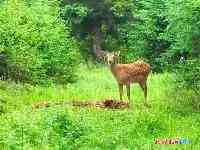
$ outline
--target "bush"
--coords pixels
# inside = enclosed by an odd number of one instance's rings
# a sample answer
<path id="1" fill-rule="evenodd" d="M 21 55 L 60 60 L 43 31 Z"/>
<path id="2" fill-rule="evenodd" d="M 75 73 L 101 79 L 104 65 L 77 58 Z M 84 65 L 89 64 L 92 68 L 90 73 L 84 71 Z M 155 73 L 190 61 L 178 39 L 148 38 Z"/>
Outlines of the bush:
<path id="1" fill-rule="evenodd" d="M 198 24 L 200 19 L 199 15 L 200 9 L 200 1 L 192 0 L 184 0 L 181 3 L 180 0 L 171 0 L 167 1 L 161 0 L 139 0 L 141 1 L 134 2 L 135 6 L 135 10 L 133 10 L 134 18 L 125 25 L 119 26 L 120 36 L 121 39 L 124 43 L 124 47 L 129 50 L 122 51 L 124 58 L 128 61 L 132 61 L 141 57 L 147 58 L 150 63 L 153 67 L 153 71 L 161 72 L 168 68 L 172 69 L 178 62 L 181 56 L 187 58 L 192 54 L 199 55 L 200 49 L 200 39 L 200 29 Z"/>
<path id="2" fill-rule="evenodd" d="M 1 10 L 0 15 L 0 52 L 1 56 L 0 63 L 1 67 L 0 72 L 3 77 L 12 79 L 16 81 L 27 82 L 33 84 L 46 84 L 48 79 L 49 82 L 64 83 L 73 81 L 75 76 L 75 67 L 78 61 L 79 57 L 78 48 L 75 40 L 70 37 L 70 27 L 65 27 L 64 23 L 60 17 L 59 3 L 56 1 L 47 1 L 47 2 L 40 0 L 27 2 L 23 0 L 9 0 L 0 5 Z"/>
<path id="3" fill-rule="evenodd" d="M 176 91 L 172 93 L 175 105 L 176 109 L 180 110 L 181 111 L 188 110 L 186 111 L 200 110 L 200 101 L 199 103 L 200 95 L 200 75 L 199 77 L 200 71 L 200 65 L 199 67 L 200 62 L 199 58 L 195 58 L 197 59 L 187 60 L 182 59 L 178 65 L 176 66 L 177 68 L 175 72 L 175 81 L 176 85 L 174 91 Z"/>
<path id="4" fill-rule="evenodd" d="M 178 87 L 183 88 L 192 89 L 198 95 L 200 95 L 200 75 L 199 77 L 200 72 L 200 68 L 199 63 L 200 65 L 200 59 L 198 58 L 190 60 L 181 60 L 177 67 L 176 74 L 176 82 L 178 86 Z"/>
<path id="5" fill-rule="evenodd" d="M 0 137 L 0 148 L 3 149 L 75 149 L 79 148 L 78 145 L 78 139 L 82 137 L 85 133 L 87 128 L 80 123 L 81 122 L 73 121 L 72 120 L 66 111 L 61 108 L 58 111 L 56 107 L 55 109 L 43 110 L 39 110 L 34 113 L 25 111 L 23 116 L 18 112 L 15 113 L 15 115 L 10 115 L 5 118 L 1 120 Z"/>

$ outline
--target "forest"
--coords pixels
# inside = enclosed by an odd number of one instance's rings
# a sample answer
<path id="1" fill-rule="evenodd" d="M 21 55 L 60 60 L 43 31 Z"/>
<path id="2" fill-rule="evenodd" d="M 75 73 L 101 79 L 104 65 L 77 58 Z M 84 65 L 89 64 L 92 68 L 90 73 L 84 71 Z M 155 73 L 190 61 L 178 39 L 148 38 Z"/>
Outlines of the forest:
<path id="1" fill-rule="evenodd" d="M 196 150 L 200 149 L 200 35 L 200 0 L 0 0 L 0 149 L 5 150 L 114 150 L 172 150 Z M 120 80 L 128 74 L 128 84 Z M 127 85 L 122 99 L 123 85 Z M 172 143 L 178 141 L 184 140 L 189 142 L 183 143 Z M 113 70 L 113 66 L 117 68 L 117 66 L 122 67 Z M 138 82 L 130 85 L 130 82 Z M 144 102 L 148 103 L 147 107 Z"/>

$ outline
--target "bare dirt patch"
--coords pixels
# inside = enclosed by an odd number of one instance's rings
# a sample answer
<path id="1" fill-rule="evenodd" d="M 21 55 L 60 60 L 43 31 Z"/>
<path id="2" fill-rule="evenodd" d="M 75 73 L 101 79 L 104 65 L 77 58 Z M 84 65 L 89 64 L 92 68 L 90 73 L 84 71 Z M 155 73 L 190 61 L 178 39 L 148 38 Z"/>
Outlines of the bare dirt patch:
<path id="1" fill-rule="evenodd" d="M 51 107 L 61 105 L 67 105 L 75 107 L 89 107 L 109 109 L 125 109 L 130 108 L 130 107 L 129 103 L 123 101 L 119 101 L 110 99 L 105 99 L 107 100 L 99 101 L 79 101 L 63 102 L 51 103 L 46 101 L 34 103 L 32 106 L 32 108 L 36 109 L 43 108 Z"/>

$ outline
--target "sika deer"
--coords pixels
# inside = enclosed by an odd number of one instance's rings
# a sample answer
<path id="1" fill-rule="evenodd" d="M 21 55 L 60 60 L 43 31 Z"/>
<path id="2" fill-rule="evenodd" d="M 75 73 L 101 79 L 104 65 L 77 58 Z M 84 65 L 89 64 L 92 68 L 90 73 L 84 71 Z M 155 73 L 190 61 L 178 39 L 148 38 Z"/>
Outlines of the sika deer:
<path id="1" fill-rule="evenodd" d="M 133 83 L 139 83 L 139 84 L 142 89 L 144 93 L 145 100 L 145 104 L 147 104 L 147 79 L 150 72 L 150 65 L 146 63 L 142 60 L 136 61 L 135 63 L 129 64 L 116 64 L 116 60 L 119 56 L 119 52 L 115 52 L 108 54 L 107 57 L 108 64 L 113 75 L 117 81 L 118 83 L 120 98 L 120 100 L 122 100 L 123 92 L 123 86 L 126 85 L 127 91 L 127 96 L 130 103 L 130 85 Z"/>

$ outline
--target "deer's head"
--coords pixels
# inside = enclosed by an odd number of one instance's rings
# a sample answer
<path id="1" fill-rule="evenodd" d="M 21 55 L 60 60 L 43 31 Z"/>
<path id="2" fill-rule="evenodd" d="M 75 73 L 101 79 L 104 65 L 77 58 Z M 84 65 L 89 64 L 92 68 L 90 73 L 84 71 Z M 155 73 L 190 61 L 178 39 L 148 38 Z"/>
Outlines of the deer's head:
<path id="1" fill-rule="evenodd" d="M 118 63 L 119 59 L 120 51 L 116 52 L 108 53 L 107 56 L 107 61 L 108 65 L 110 65 Z"/>

